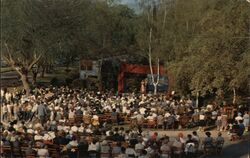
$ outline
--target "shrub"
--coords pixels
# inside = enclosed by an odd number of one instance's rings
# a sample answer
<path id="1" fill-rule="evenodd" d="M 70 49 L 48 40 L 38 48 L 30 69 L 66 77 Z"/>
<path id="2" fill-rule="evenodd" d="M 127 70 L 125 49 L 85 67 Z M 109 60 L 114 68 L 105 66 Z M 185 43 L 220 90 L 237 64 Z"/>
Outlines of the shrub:
<path id="1" fill-rule="evenodd" d="M 53 77 L 50 82 L 51 85 L 54 86 L 59 86 L 59 82 L 58 78 L 54 77 Z"/>
<path id="2" fill-rule="evenodd" d="M 66 85 L 70 85 L 73 81 L 73 79 L 71 78 L 66 78 L 65 81 Z"/>

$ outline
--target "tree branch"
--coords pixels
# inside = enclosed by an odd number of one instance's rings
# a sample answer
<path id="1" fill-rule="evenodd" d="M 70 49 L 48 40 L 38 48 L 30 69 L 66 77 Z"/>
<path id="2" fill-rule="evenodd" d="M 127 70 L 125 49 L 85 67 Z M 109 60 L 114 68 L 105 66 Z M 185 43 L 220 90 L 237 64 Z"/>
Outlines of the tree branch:
<path id="1" fill-rule="evenodd" d="M 28 69 L 28 70 L 32 70 L 31 69 L 33 66 L 35 64 L 39 61 L 42 55 L 40 53 L 38 57 L 36 57 L 36 54 L 33 61 L 29 64 Z"/>
<path id="2" fill-rule="evenodd" d="M 160 63 L 159 65 L 160 61 L 159 63 L 159 58 L 157 58 L 157 79 L 156 84 L 157 86 L 159 82 L 160 72 Z"/>
<path id="3" fill-rule="evenodd" d="M 19 75 L 22 76 L 22 74 L 20 70 L 18 69 L 21 68 L 16 66 L 16 62 L 14 61 L 12 57 L 7 43 L 5 43 L 5 46 L 7 50 L 7 55 L 3 55 L 3 57 L 6 61 L 6 63 L 7 61 L 9 65 L 18 72 Z"/>
<path id="4" fill-rule="evenodd" d="M 151 57 L 152 53 L 151 41 L 152 39 L 152 28 L 150 28 L 149 37 L 149 54 L 148 52 L 149 61 L 150 71 L 151 73 L 152 83 L 154 83 L 154 79 L 152 65 L 152 55 Z"/>

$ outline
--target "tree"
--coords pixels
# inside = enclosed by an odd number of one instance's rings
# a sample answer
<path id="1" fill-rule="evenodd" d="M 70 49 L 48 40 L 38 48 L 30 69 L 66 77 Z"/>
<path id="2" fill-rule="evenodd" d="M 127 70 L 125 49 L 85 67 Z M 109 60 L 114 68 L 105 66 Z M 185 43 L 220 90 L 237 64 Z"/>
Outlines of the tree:
<path id="1" fill-rule="evenodd" d="M 42 16 L 41 12 L 40 1 L 22 0 L 18 1 L 2 1 L 2 12 L 1 16 L 2 24 L 2 36 L 1 41 L 4 45 L 3 49 L 1 50 L 3 55 L 4 60 L 19 74 L 25 90 L 27 95 L 30 93 L 30 87 L 28 78 L 28 74 L 34 65 L 38 62 L 41 57 L 44 50 L 45 49 L 41 47 L 41 43 L 47 38 L 42 38 L 39 34 L 46 33 L 45 28 L 41 22 Z"/>
<path id="2" fill-rule="evenodd" d="M 175 58 L 171 63 L 169 67 L 176 80 L 175 85 L 177 87 L 185 94 L 192 92 L 194 96 L 198 94 L 202 96 L 211 95 L 216 95 L 223 99 L 224 96 L 234 94 L 234 103 L 237 92 L 244 91 L 243 85 L 246 85 L 246 79 L 250 72 L 246 68 L 248 57 L 245 52 L 249 52 L 249 6 L 243 1 L 218 1 L 214 0 L 208 1 L 198 1 L 194 0 L 190 2 L 179 0 L 174 7 L 176 8 L 175 15 L 179 16 L 175 21 L 176 28 L 182 28 L 181 30 L 177 30 L 176 34 L 181 36 L 183 40 L 176 50 L 176 44 L 173 43 L 173 47 Z M 185 23 L 177 19 L 188 19 L 182 17 L 180 13 L 185 13 L 190 20 L 185 22 Z M 187 11 L 191 9 L 196 14 L 192 15 Z M 190 34 L 189 29 L 195 27 Z M 192 7 L 195 3 L 196 7 Z M 180 39 L 177 35 L 176 38 Z"/>
<path id="3" fill-rule="evenodd" d="M 151 76 L 152 83 L 154 87 L 154 94 L 157 94 L 157 88 L 159 81 L 159 74 L 160 58 L 164 53 L 166 56 L 166 51 L 164 45 L 165 45 L 166 35 L 165 30 L 166 32 L 166 24 L 167 10 L 168 2 L 164 1 L 156 0 L 139 0 L 138 2 L 141 8 L 142 12 L 140 24 L 138 28 L 139 32 L 137 36 L 137 41 L 143 55 L 146 53 L 148 57 Z M 155 79 L 154 74 L 152 66 L 152 59 L 155 58 L 155 64 L 157 67 L 156 77 Z"/>
<path id="4" fill-rule="evenodd" d="M 81 55 L 82 58 L 95 60 L 99 60 L 100 64 L 104 63 L 104 58 L 112 58 L 112 57 L 127 54 L 133 55 L 133 53 L 136 49 L 135 44 L 135 29 L 134 23 L 136 15 L 133 10 L 132 10 L 126 6 L 113 3 L 111 5 L 105 1 L 103 2 L 96 2 L 90 5 L 92 9 L 91 12 L 87 18 L 87 24 L 82 33 L 82 36 L 86 37 L 86 53 Z M 100 83 L 99 87 L 103 87 L 101 86 L 103 76 L 99 72 L 98 78 Z M 101 69 L 101 66 L 98 68 Z"/>

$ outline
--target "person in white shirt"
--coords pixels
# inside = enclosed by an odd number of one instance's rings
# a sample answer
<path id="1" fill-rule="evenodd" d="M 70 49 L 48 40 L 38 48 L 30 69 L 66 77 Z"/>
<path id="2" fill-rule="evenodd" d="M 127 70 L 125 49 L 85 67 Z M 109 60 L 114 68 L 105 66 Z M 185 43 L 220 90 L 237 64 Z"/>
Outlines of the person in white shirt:
<path id="1" fill-rule="evenodd" d="M 249 114 L 247 113 L 249 113 L 247 110 L 243 116 L 243 123 L 245 127 L 245 130 L 248 131 L 249 123 Z"/>
<path id="2" fill-rule="evenodd" d="M 140 114 L 144 115 L 146 110 L 144 107 L 141 107 L 139 110 Z"/>
<path id="3" fill-rule="evenodd" d="M 49 156 L 49 152 L 46 145 L 42 144 L 41 143 L 41 148 L 37 150 L 37 154 L 39 158 L 45 158 Z"/>
<path id="4" fill-rule="evenodd" d="M 162 114 L 159 114 L 157 117 L 157 124 L 158 128 L 163 128 L 164 120 L 164 118 Z"/>
<path id="5" fill-rule="evenodd" d="M 12 118 L 12 112 L 13 104 L 12 103 L 8 103 L 7 105 L 8 115 L 8 119 L 11 120 Z"/>
<path id="6" fill-rule="evenodd" d="M 164 142 L 160 148 L 161 152 L 162 152 L 161 157 L 164 158 L 169 158 L 171 154 L 171 149 L 169 145 L 167 143 L 167 141 L 165 144 Z"/>
<path id="7" fill-rule="evenodd" d="M 11 101 L 12 94 L 9 92 L 8 91 L 5 95 L 6 101 L 9 102 Z"/>
<path id="8" fill-rule="evenodd" d="M 144 139 L 140 139 L 139 141 L 135 146 L 135 150 L 137 154 L 137 156 L 140 156 L 141 151 L 143 150 L 145 146 L 142 144 L 143 140 Z"/>
<path id="9" fill-rule="evenodd" d="M 75 113 L 74 109 L 70 109 L 69 111 L 68 118 L 70 119 L 74 119 L 75 117 Z"/>
<path id="10" fill-rule="evenodd" d="M 205 115 L 202 113 L 200 113 L 199 117 L 200 125 L 199 130 L 204 131 L 204 127 L 206 123 L 205 120 Z"/>
<path id="11" fill-rule="evenodd" d="M 99 152 L 100 150 L 100 143 L 95 139 L 89 144 L 88 149 L 88 151 L 95 151 Z"/>
<path id="12" fill-rule="evenodd" d="M 5 97 L 4 96 L 4 92 L 5 93 L 3 89 L 1 87 L 1 98 Z"/>
<path id="13" fill-rule="evenodd" d="M 126 149 L 125 154 L 129 157 L 135 157 L 137 155 L 136 151 L 131 147 L 133 146 L 130 146 Z"/>
<path id="14" fill-rule="evenodd" d="M 7 105 L 3 103 L 2 110 L 2 118 L 3 122 L 4 120 L 8 120 L 8 110 Z"/>
<path id="15" fill-rule="evenodd" d="M 216 120 L 218 113 L 215 109 L 213 112 L 212 110 L 212 120 L 214 124 L 216 121 Z"/>
<path id="16" fill-rule="evenodd" d="M 106 140 L 103 140 L 100 144 L 100 146 L 101 158 L 107 158 L 111 157 L 107 155 L 110 155 L 110 148 L 111 150 L 110 146 Z"/>
<path id="17" fill-rule="evenodd" d="M 244 119 L 242 117 L 240 112 L 239 114 L 238 112 L 238 116 L 236 117 L 235 118 L 235 119 L 238 123 L 239 125 L 239 121 Z"/>
<path id="18" fill-rule="evenodd" d="M 138 113 L 137 113 L 136 117 L 135 115 L 137 122 L 137 124 L 141 125 L 142 124 L 144 120 L 144 116 L 142 114 Z"/>

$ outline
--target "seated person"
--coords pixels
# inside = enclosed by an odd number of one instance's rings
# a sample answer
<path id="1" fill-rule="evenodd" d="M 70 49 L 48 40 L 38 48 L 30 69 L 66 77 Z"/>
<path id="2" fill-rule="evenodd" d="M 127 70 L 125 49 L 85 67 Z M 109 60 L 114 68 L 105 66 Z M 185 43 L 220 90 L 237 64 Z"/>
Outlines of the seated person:
<path id="1" fill-rule="evenodd" d="M 232 135 L 231 140 L 234 140 L 234 138 L 239 137 L 241 137 L 243 135 L 245 128 L 242 120 L 240 120 L 238 125 L 237 121 L 235 124 L 234 123 L 231 130 L 230 131 L 231 137 Z"/>
<path id="2" fill-rule="evenodd" d="M 25 154 L 28 155 L 36 155 L 37 152 L 32 148 L 33 146 L 32 142 L 30 142 L 27 149 L 25 150 Z"/>
<path id="3" fill-rule="evenodd" d="M 167 144 L 169 143 L 165 141 L 165 143 L 164 141 L 161 147 L 160 146 L 161 156 L 162 158 L 166 158 L 170 156 L 171 152 L 171 147 Z"/>
<path id="4" fill-rule="evenodd" d="M 239 128 L 237 134 L 240 138 L 243 134 L 245 130 L 245 127 L 243 123 L 243 120 L 239 120 L 239 126 L 238 124 Z"/>
<path id="5" fill-rule="evenodd" d="M 78 146 L 79 153 L 79 157 L 87 157 L 88 155 L 88 143 L 83 136 L 81 136 Z"/>
<path id="6" fill-rule="evenodd" d="M 99 117 L 97 115 L 93 115 L 92 121 L 92 125 L 95 126 L 99 126 L 100 125 L 99 121 Z"/>
<path id="7" fill-rule="evenodd" d="M 118 158 L 129 158 L 125 152 L 126 150 L 126 148 L 122 147 L 121 148 L 121 152 L 118 156 Z"/>
<path id="8" fill-rule="evenodd" d="M 49 152 L 46 145 L 42 144 L 41 143 L 40 149 L 37 150 L 37 154 L 39 158 L 45 158 L 49 156 Z"/>
<path id="9" fill-rule="evenodd" d="M 58 145 L 65 145 L 69 143 L 69 141 L 66 137 L 64 132 L 63 131 L 59 131 L 56 135 L 56 136 L 53 140 L 54 143 Z"/>
<path id="10" fill-rule="evenodd" d="M 128 148 L 126 148 L 125 153 L 128 157 L 136 157 L 136 155 L 137 155 L 135 150 L 134 149 L 130 144 Z"/>

